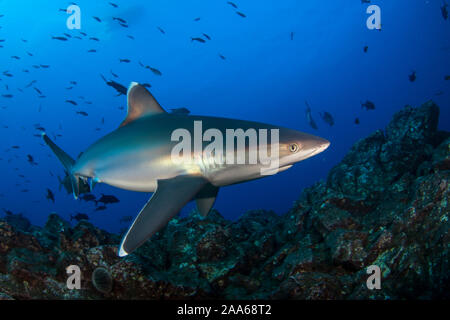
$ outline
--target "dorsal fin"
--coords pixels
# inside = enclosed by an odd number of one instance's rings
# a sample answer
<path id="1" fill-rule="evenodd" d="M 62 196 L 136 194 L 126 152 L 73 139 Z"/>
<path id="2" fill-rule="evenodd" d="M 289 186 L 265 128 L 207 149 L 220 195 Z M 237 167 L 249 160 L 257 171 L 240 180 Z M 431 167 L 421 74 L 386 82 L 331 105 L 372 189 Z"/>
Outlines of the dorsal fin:
<path id="1" fill-rule="evenodd" d="M 128 90 L 127 95 L 127 99 L 128 109 L 126 117 L 120 126 L 123 126 L 143 116 L 153 114 L 164 113 L 164 110 L 148 90 L 144 87 L 136 82 L 132 82 Z"/>

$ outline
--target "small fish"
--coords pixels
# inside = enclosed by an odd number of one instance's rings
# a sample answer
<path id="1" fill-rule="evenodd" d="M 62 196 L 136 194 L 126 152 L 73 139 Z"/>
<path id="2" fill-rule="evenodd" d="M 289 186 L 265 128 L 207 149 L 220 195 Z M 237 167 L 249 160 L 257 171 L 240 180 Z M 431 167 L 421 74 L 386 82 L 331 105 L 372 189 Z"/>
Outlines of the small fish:
<path id="1" fill-rule="evenodd" d="M 108 3 L 115 8 L 118 8 L 118 5 L 114 3 L 110 2 Z"/>
<path id="2" fill-rule="evenodd" d="M 91 49 L 87 51 L 89 53 L 93 53 L 97 52 L 95 49 Z"/>
<path id="3" fill-rule="evenodd" d="M 202 18 L 198 17 L 193 20 L 196 22 L 197 22 L 201 20 L 201 19 Z"/>
<path id="4" fill-rule="evenodd" d="M 117 17 L 113 17 L 112 19 L 120 22 L 123 24 L 127 24 L 127 22 L 123 19 Z"/>
<path id="5" fill-rule="evenodd" d="M 53 36 L 52 39 L 55 40 L 66 41 L 69 40 L 65 37 L 57 36 L 58 37 Z"/>
<path id="6" fill-rule="evenodd" d="M 364 103 L 361 103 L 361 107 L 364 108 L 366 108 L 366 110 L 375 110 L 375 104 L 372 102 L 368 100 Z"/>
<path id="7" fill-rule="evenodd" d="M 135 40 L 134 36 L 130 35 L 127 35 L 128 38 L 134 40 Z"/>
<path id="8" fill-rule="evenodd" d="M 308 123 L 312 128 L 317 130 L 318 128 L 316 123 L 312 117 L 311 110 L 311 109 L 307 101 L 305 101 L 306 107 L 307 105 L 306 114 L 306 118 Z"/>
<path id="9" fill-rule="evenodd" d="M 102 75 L 100 75 L 107 85 L 110 86 L 116 90 L 119 94 L 120 95 L 126 95 L 128 90 L 127 87 L 123 86 L 123 85 L 112 80 L 111 81 L 107 81 L 105 77 Z"/>
<path id="10" fill-rule="evenodd" d="M 96 199 L 96 204 L 101 203 L 105 204 L 103 205 L 116 203 L 120 202 L 118 198 L 112 195 L 106 195 L 102 194 L 102 195 L 97 201 Z"/>
<path id="11" fill-rule="evenodd" d="M 366 53 L 368 52 L 368 46 L 364 46 L 363 50 L 365 54 Z"/>
<path id="12" fill-rule="evenodd" d="M 7 98 L 13 98 L 13 95 L 11 94 L 2 94 L 2 97 Z"/>
<path id="13" fill-rule="evenodd" d="M 203 36 L 209 40 L 211 40 L 211 37 L 207 34 L 203 33 Z"/>
<path id="14" fill-rule="evenodd" d="M 111 70 L 110 73 L 116 78 L 118 78 L 118 75 L 116 74 Z"/>
<path id="15" fill-rule="evenodd" d="M 29 154 L 27 156 L 27 161 L 32 165 L 37 165 L 37 163 L 35 162 L 33 157 Z"/>
<path id="16" fill-rule="evenodd" d="M 32 88 L 40 95 L 42 95 L 42 93 L 38 88 L 34 87 Z"/>
<path id="17" fill-rule="evenodd" d="M 127 24 L 119 23 L 120 25 L 121 26 L 125 28 L 128 28 L 128 25 Z"/>
<path id="18" fill-rule="evenodd" d="M 103 205 L 98 207 L 94 210 L 97 211 L 103 211 L 107 209 L 107 207 Z"/>
<path id="19" fill-rule="evenodd" d="M 226 57 L 219 53 L 218 55 L 222 60 L 226 60 Z"/>
<path id="20" fill-rule="evenodd" d="M 331 126 L 335 125 L 334 124 L 334 119 L 332 115 L 328 112 L 324 111 L 323 113 L 319 113 L 319 114 L 323 121 Z"/>
<path id="21" fill-rule="evenodd" d="M 141 85 L 146 88 L 151 88 L 152 87 L 151 84 L 147 83 L 142 83 Z"/>
<path id="22" fill-rule="evenodd" d="M 51 190 L 47 188 L 47 192 L 46 199 L 50 200 L 54 203 L 55 203 L 55 199 L 54 194 Z"/>
<path id="23" fill-rule="evenodd" d="M 246 15 L 244 13 L 237 11 L 236 10 L 236 14 L 237 14 L 242 17 L 245 18 L 246 18 Z"/>
<path id="24" fill-rule="evenodd" d="M 90 194 L 85 194 L 81 196 L 80 195 L 80 199 L 86 202 L 94 202 L 96 201 L 96 197 L 94 195 Z"/>
<path id="25" fill-rule="evenodd" d="M 13 215 L 13 212 L 9 210 L 7 210 L 3 208 L 2 210 L 4 211 L 6 215 Z"/>
<path id="26" fill-rule="evenodd" d="M 26 55 L 33 56 L 33 54 L 27 51 L 26 53 L 28 54 Z"/>
<path id="27" fill-rule="evenodd" d="M 20 60 L 21 58 L 18 56 L 11 56 L 12 59 Z"/>
<path id="28" fill-rule="evenodd" d="M 76 106 L 78 105 L 75 101 L 71 100 L 67 100 L 64 102 L 69 103 Z"/>
<path id="29" fill-rule="evenodd" d="M 94 19 L 99 22 L 102 22 L 100 18 L 95 16 L 93 16 Z"/>
<path id="30" fill-rule="evenodd" d="M 157 29 L 163 34 L 165 34 L 165 32 L 162 28 L 158 26 Z"/>
<path id="31" fill-rule="evenodd" d="M 158 69 L 150 67 L 151 66 L 147 66 L 146 68 L 152 71 L 155 75 L 162 76 L 162 74 Z"/>
<path id="32" fill-rule="evenodd" d="M 446 81 L 450 80 L 450 75 L 446 75 L 444 78 L 444 80 L 448 80 Z"/>
<path id="33" fill-rule="evenodd" d="M 204 43 L 207 42 L 203 39 L 198 37 L 191 37 L 191 42 L 196 41 L 202 43 Z"/>
<path id="34" fill-rule="evenodd" d="M 72 38 L 72 36 L 71 35 L 67 33 L 62 33 L 68 38 Z"/>
<path id="35" fill-rule="evenodd" d="M 89 220 L 89 219 L 88 215 L 87 215 L 83 213 L 78 213 L 75 215 L 70 215 L 70 219 L 71 221 L 74 220 L 78 221 L 78 222 L 82 220 Z"/>
<path id="36" fill-rule="evenodd" d="M 291 32 L 290 35 L 290 40 L 294 40 L 294 32 Z"/>
<path id="37" fill-rule="evenodd" d="M 84 36 L 87 36 L 87 34 L 83 32 L 80 31 L 80 34 Z"/>
<path id="38" fill-rule="evenodd" d="M 360 122 L 359 118 L 355 118 L 354 122 L 356 125 L 360 124 Z"/>
<path id="39" fill-rule="evenodd" d="M 129 63 L 132 62 L 128 59 L 119 59 L 120 63 Z"/>
<path id="40" fill-rule="evenodd" d="M 47 65 L 43 65 L 41 63 L 40 67 L 42 68 L 47 69 L 51 66 Z"/>
<path id="41" fill-rule="evenodd" d="M 409 81 L 412 82 L 414 82 L 416 79 L 416 72 L 414 71 L 407 77 L 409 77 Z"/>
<path id="42" fill-rule="evenodd" d="M 448 4 L 444 1 L 443 5 L 441 7 L 441 12 L 444 19 L 445 20 L 449 19 L 448 18 L 448 9 L 447 11 Z"/>
<path id="43" fill-rule="evenodd" d="M 78 111 L 75 113 L 83 116 L 88 116 L 88 113 L 87 113 L 83 111 Z"/>
<path id="44" fill-rule="evenodd" d="M 229 1 L 226 3 L 230 5 L 234 8 L 237 9 L 238 7 L 236 4 L 230 1 Z"/>
<path id="45" fill-rule="evenodd" d="M 98 41 L 96 42 L 100 41 L 98 38 L 94 37 L 90 37 L 89 40 Z"/>
<path id="46" fill-rule="evenodd" d="M 70 81 L 70 84 L 75 85 L 77 85 L 77 82 L 75 81 Z"/>

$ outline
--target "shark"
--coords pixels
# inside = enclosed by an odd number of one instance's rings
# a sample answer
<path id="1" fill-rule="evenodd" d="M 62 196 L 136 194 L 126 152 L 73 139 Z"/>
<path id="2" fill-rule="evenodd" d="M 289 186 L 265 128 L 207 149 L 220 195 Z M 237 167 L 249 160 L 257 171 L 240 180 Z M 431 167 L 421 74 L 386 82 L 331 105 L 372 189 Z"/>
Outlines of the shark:
<path id="1" fill-rule="evenodd" d="M 91 189 L 99 182 L 127 190 L 152 193 L 152 195 L 131 224 L 123 238 L 118 249 L 118 255 L 123 258 L 133 252 L 164 227 L 177 215 L 188 202 L 195 200 L 200 214 L 205 218 L 214 205 L 220 188 L 231 185 L 262 178 L 287 170 L 297 163 L 321 153 L 331 145 L 329 141 L 323 138 L 295 130 L 268 124 L 244 120 L 166 112 L 150 92 L 138 83 L 132 82 L 127 91 L 127 115 L 118 128 L 98 140 L 89 147 L 75 160 L 53 142 L 44 132 L 41 136 L 62 164 L 69 177 L 75 199 L 80 195 L 80 186 L 87 182 Z M 243 143 L 236 142 L 235 136 L 221 144 L 216 141 L 220 136 L 229 138 L 230 129 L 246 133 L 255 130 L 260 133 L 271 133 L 270 140 L 261 138 L 254 144 L 250 143 L 251 134 L 244 136 Z M 194 136 L 199 133 L 199 123 L 204 133 L 201 141 Z M 182 134 L 192 134 L 195 139 L 183 141 Z M 213 142 L 217 142 L 215 149 L 210 152 L 204 152 Z M 250 161 L 253 150 L 258 161 Z M 216 134 L 205 137 L 209 131 Z M 185 148 L 180 148 L 180 143 L 184 143 Z M 200 148 L 194 144 L 200 141 Z M 268 164 L 276 162 L 276 167 Z"/>

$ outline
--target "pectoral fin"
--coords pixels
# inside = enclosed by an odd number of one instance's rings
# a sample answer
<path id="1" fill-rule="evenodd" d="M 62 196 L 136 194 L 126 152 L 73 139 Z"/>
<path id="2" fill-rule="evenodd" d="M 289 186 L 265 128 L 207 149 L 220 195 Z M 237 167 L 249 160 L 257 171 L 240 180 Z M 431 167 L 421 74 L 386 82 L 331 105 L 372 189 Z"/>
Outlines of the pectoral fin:
<path id="1" fill-rule="evenodd" d="M 203 187 L 197 195 L 196 198 L 196 202 L 198 210 L 203 217 L 206 217 L 213 206 L 215 202 L 219 189 L 219 188 L 214 186 L 209 183 Z"/>
<path id="2" fill-rule="evenodd" d="M 159 180 L 156 191 L 141 211 L 133 223 L 122 241 L 119 251 L 119 256 L 124 257 L 138 248 L 147 240 L 166 225 L 187 203 L 195 197 L 195 196 L 208 182 L 204 179 L 200 177 L 186 176 L 180 176 L 175 178 L 166 180 Z"/>

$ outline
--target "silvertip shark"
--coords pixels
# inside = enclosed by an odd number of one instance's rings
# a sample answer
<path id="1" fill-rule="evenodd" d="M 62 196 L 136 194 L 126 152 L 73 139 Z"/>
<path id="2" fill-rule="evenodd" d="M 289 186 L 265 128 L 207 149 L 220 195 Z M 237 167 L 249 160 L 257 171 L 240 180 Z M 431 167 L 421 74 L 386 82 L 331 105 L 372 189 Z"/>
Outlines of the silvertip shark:
<path id="1" fill-rule="evenodd" d="M 214 151 L 208 154 L 201 150 L 188 148 L 192 161 L 173 161 L 173 150 L 180 141 L 173 139 L 173 134 L 178 128 L 196 136 L 196 124 L 201 123 L 207 133 L 209 128 L 225 136 L 229 130 L 247 130 L 254 129 L 263 132 L 278 130 L 278 141 L 257 141 L 256 151 L 271 147 L 271 154 L 277 155 L 277 168 L 272 174 L 289 169 L 296 163 L 316 155 L 328 148 L 330 142 L 322 138 L 294 130 L 256 122 L 215 117 L 199 116 L 166 112 L 148 90 L 140 84 L 132 82 L 127 92 L 128 109 L 126 117 L 117 129 L 103 137 L 93 144 L 75 160 L 62 150 L 43 132 L 42 137 L 60 161 L 69 175 L 75 199 L 78 198 L 80 182 L 88 182 L 92 189 L 97 182 L 128 190 L 154 193 L 134 220 L 121 242 L 118 252 L 119 256 L 124 257 L 134 251 L 165 226 L 189 202 L 195 199 L 199 213 L 205 218 L 213 206 L 220 187 L 231 185 L 261 178 L 267 176 L 262 169 L 267 167 L 267 162 L 216 161 L 210 157 L 215 155 Z M 246 139 L 244 144 L 233 143 L 230 149 L 224 143 L 223 148 L 226 159 L 236 160 L 238 153 L 244 149 L 245 159 L 249 159 L 250 145 Z M 202 148 L 207 145 L 205 138 L 202 142 Z"/>

